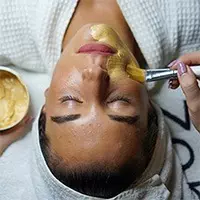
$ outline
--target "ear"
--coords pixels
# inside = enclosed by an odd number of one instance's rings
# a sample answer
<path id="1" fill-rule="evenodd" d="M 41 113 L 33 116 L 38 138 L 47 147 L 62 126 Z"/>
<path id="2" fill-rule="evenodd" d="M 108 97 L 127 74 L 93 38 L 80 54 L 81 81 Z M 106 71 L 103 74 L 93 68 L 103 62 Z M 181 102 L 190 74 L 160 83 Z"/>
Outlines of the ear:
<path id="1" fill-rule="evenodd" d="M 148 107 L 149 111 L 153 110 L 152 98 L 151 100 L 150 96 L 148 102 Z"/>
<path id="2" fill-rule="evenodd" d="M 42 112 L 46 113 L 46 104 L 44 104 L 42 108 Z"/>
<path id="3" fill-rule="evenodd" d="M 47 88 L 44 93 L 45 99 L 48 97 L 49 88 Z M 43 112 L 46 112 L 46 103 L 45 103 L 42 109 Z"/>
<path id="4" fill-rule="evenodd" d="M 47 88 L 44 93 L 45 97 L 46 99 L 48 95 L 49 88 Z"/>

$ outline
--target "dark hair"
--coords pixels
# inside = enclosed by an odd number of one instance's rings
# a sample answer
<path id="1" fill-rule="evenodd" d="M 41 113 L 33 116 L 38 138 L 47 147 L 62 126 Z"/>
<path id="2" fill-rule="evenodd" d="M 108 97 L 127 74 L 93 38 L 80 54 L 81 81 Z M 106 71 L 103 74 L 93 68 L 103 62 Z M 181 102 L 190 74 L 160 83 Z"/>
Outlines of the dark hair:
<path id="1" fill-rule="evenodd" d="M 88 166 L 83 166 L 75 168 L 69 168 L 62 158 L 57 155 L 50 149 L 49 140 L 45 133 L 46 115 L 42 112 L 40 116 L 39 123 L 39 127 L 40 141 L 41 149 L 47 164 L 51 171 L 54 176 L 60 181 L 67 186 L 81 193 L 91 196 L 103 198 L 110 198 L 116 195 L 125 190 L 140 177 L 137 175 L 142 173 L 141 169 L 140 164 L 136 159 L 134 163 L 134 167 L 131 163 L 127 163 L 120 168 L 116 170 L 110 170 L 105 167 L 95 163 Z M 148 131 L 144 140 L 144 152 L 145 156 L 150 158 L 153 152 L 156 141 L 158 129 L 156 112 L 153 109 L 148 115 Z"/>

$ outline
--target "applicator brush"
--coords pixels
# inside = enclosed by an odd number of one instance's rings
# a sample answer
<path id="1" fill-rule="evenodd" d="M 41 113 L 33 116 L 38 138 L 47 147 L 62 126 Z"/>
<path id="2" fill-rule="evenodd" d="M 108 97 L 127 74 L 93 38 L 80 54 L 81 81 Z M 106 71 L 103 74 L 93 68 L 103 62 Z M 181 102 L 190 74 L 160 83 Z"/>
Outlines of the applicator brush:
<path id="1" fill-rule="evenodd" d="M 172 77 L 176 77 L 177 79 L 177 70 L 173 70 L 168 68 L 160 69 L 149 69 L 145 70 L 140 68 L 134 68 L 129 65 L 128 65 L 126 70 L 129 75 L 131 79 L 140 81 L 141 82 L 150 82 L 155 81 L 172 78 Z M 200 77 L 200 66 L 192 66 L 190 67 L 194 73 L 197 77 Z"/>

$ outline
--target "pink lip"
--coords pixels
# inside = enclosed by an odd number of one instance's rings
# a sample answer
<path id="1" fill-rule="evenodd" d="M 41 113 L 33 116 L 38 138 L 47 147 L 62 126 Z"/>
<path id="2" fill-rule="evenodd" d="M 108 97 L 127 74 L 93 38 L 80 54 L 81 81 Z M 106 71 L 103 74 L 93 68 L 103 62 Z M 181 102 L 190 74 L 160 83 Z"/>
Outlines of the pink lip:
<path id="1" fill-rule="evenodd" d="M 87 44 L 85 45 L 84 45 L 81 47 L 80 48 L 78 51 L 78 53 L 93 54 L 107 55 L 111 55 L 115 53 L 115 51 L 111 48 L 103 44 Z"/>

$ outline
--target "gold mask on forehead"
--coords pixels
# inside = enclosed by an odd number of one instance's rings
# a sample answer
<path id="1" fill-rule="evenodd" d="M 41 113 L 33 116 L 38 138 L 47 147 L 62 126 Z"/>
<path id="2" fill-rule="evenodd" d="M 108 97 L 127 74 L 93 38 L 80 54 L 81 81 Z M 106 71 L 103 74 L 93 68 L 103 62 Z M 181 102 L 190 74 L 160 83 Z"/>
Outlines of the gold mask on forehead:
<path id="1" fill-rule="evenodd" d="M 109 45 L 118 51 L 114 55 L 109 57 L 107 63 L 107 69 L 109 74 L 111 78 L 121 78 L 124 76 L 128 76 L 128 73 L 126 73 L 126 69 L 130 67 L 130 68 L 134 69 L 134 78 L 136 81 L 143 82 L 143 77 L 141 77 L 141 70 L 137 61 L 128 48 L 121 40 L 117 34 L 112 28 L 107 25 L 103 24 L 99 24 L 97 25 L 93 25 L 91 28 L 91 34 L 94 39 L 98 41 Z"/>

